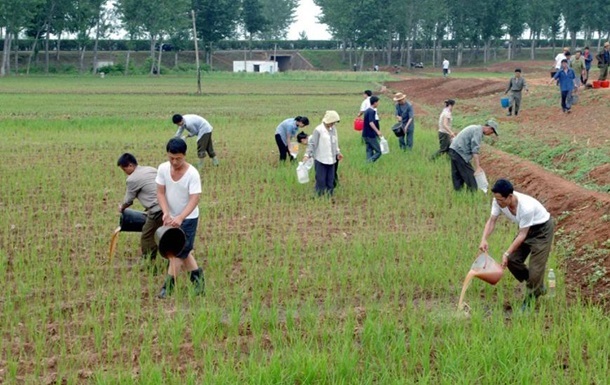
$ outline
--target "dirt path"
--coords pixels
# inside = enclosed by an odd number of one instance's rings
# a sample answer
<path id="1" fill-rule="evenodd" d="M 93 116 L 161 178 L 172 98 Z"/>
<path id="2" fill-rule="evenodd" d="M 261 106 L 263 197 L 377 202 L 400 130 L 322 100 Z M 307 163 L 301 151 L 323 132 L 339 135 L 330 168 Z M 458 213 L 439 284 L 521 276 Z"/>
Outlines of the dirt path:
<path id="1" fill-rule="evenodd" d="M 587 190 L 550 172 L 531 162 L 492 148 L 487 147 L 487 152 L 483 157 L 483 166 L 492 180 L 501 177 L 506 177 L 512 180 L 520 191 L 537 197 L 559 222 L 555 247 L 564 248 L 569 256 L 563 263 L 568 287 L 566 291 L 571 299 L 579 291 L 589 300 L 605 306 L 610 310 L 610 195 Z M 571 137 L 587 146 L 605 148 L 610 147 L 610 115 L 606 112 L 610 106 L 610 90 L 581 90 L 581 101 L 570 114 L 562 114 L 560 109 L 552 103 L 526 108 L 519 118 L 502 116 L 497 119 L 501 122 L 514 119 L 519 126 L 519 134 L 536 142 L 542 142 L 552 145 L 558 136 Z M 388 93 L 398 91 L 406 93 L 415 102 L 416 112 L 433 106 L 438 108 L 447 97 L 462 101 L 462 113 L 467 113 L 469 108 L 493 111 L 498 111 L 498 95 L 506 89 L 508 76 L 505 80 L 490 78 L 410 78 L 402 81 L 386 83 Z M 532 73 L 528 77 L 531 93 L 526 97 L 537 98 L 555 98 L 554 89 L 548 84 L 547 63 L 508 63 L 492 66 L 484 71 L 506 72 L 518 65 Z M 610 184 L 610 164 L 605 164 L 592 170 L 589 177 L 601 186 Z M 501 171 L 493 165 L 502 164 Z"/>

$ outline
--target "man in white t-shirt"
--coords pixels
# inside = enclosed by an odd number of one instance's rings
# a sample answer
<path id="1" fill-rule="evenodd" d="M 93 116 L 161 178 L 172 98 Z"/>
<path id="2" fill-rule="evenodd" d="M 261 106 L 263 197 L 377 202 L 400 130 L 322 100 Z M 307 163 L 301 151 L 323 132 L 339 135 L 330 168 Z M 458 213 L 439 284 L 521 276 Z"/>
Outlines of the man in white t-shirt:
<path id="1" fill-rule="evenodd" d="M 512 184 L 507 179 L 499 179 L 492 188 L 494 199 L 492 203 L 491 215 L 486 223 L 479 249 L 484 252 L 488 252 L 488 244 L 487 239 L 494 230 L 496 222 L 500 214 L 504 214 L 507 218 L 519 226 L 519 232 L 503 255 L 502 262 L 503 267 L 507 267 L 516 279 L 521 282 L 526 281 L 527 293 L 523 305 L 523 310 L 530 306 L 537 297 L 546 293 L 546 289 L 544 285 L 544 275 L 554 236 L 554 220 L 540 202 L 531 196 L 514 191 Z M 529 267 L 524 263 L 529 255 Z"/>
<path id="2" fill-rule="evenodd" d="M 449 73 L 449 67 L 450 63 L 449 62 L 445 57 L 442 63 L 443 75 L 443 77 L 447 77 Z"/>
<path id="3" fill-rule="evenodd" d="M 551 78 L 553 78 L 555 74 L 556 73 L 562 68 L 562 64 L 561 64 L 564 59 L 566 59 L 566 53 L 569 52 L 569 47 L 564 47 L 562 51 L 558 54 L 556 56 L 554 60 L 555 60 L 555 64 L 553 69 L 551 72 Z"/>
<path id="4" fill-rule="evenodd" d="M 163 213 L 163 226 L 180 227 L 186 235 L 186 242 L 184 248 L 178 255 L 168 256 L 169 262 L 168 274 L 158 297 L 165 298 L 170 295 L 174 287 L 177 273 L 183 269 L 190 273 L 190 280 L 194 285 L 196 294 L 203 294 L 205 284 L 203 270 L 199 268 L 195 259 L 193 250 L 199 215 L 198 205 L 202 189 L 200 175 L 196 168 L 185 161 L 187 146 L 185 140 L 178 138 L 171 138 L 166 147 L 168 161 L 159 165 L 156 179 L 157 187 L 157 199 Z"/>
<path id="5" fill-rule="evenodd" d="M 357 118 L 361 118 L 365 111 L 371 106 L 370 102 L 370 98 L 372 95 L 372 91 L 370 90 L 365 90 L 363 93 L 364 100 L 362 101 L 359 112 L 357 116 Z"/>

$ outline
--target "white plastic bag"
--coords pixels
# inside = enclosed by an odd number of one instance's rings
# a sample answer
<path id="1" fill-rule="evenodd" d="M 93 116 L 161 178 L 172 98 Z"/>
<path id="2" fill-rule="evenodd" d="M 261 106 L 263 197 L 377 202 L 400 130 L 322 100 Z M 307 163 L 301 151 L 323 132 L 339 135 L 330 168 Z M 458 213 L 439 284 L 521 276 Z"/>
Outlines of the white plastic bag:
<path id="1" fill-rule="evenodd" d="M 384 154 L 384 155 L 390 153 L 388 141 L 382 136 L 381 138 L 380 136 L 380 143 L 381 153 Z"/>

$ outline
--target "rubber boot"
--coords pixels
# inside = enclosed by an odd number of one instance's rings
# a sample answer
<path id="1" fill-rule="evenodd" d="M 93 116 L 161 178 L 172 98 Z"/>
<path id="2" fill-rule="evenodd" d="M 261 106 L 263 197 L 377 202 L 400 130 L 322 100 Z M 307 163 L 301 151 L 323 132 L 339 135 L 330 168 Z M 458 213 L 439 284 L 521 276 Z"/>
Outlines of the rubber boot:
<path id="1" fill-rule="evenodd" d="M 190 280 L 193 284 L 194 290 L 195 295 L 201 295 L 205 293 L 205 280 L 202 268 L 197 269 L 190 272 Z"/>
<path id="2" fill-rule="evenodd" d="M 164 284 L 161 289 L 158 295 L 158 298 L 163 299 L 167 298 L 173 291 L 175 284 L 175 278 L 171 275 L 167 275 Z"/>
<path id="3" fill-rule="evenodd" d="M 507 116 L 511 116 L 512 114 L 512 107 L 509 107 L 508 110 Z"/>

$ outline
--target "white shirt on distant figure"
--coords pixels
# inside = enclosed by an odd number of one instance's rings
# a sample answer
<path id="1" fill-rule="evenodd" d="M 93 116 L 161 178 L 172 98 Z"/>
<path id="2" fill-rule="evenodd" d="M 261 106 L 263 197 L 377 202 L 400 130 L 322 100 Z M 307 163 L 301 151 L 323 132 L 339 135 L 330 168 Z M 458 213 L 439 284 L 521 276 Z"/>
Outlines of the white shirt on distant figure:
<path id="1" fill-rule="evenodd" d="M 370 109 L 370 97 L 366 97 L 368 98 L 364 99 L 362 103 L 361 102 L 360 112 L 364 113 L 369 107 Z"/>
<path id="2" fill-rule="evenodd" d="M 443 70 L 444 69 L 449 69 L 449 64 L 450 64 L 448 60 L 446 58 L 442 63 Z"/>
<path id="3" fill-rule="evenodd" d="M 555 60 L 555 67 L 557 70 L 561 69 L 561 64 L 562 60 L 566 59 L 566 57 L 563 52 L 556 55 Z"/>

